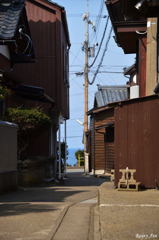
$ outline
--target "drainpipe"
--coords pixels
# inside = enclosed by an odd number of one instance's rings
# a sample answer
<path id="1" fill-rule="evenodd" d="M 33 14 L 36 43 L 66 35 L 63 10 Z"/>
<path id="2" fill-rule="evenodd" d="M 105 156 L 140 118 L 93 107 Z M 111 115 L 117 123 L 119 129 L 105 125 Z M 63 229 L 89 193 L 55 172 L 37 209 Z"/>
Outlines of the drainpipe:
<path id="1" fill-rule="evenodd" d="M 67 160 L 66 162 L 67 158 L 67 153 L 66 144 L 67 146 L 66 141 L 66 118 L 65 121 L 65 176 L 67 176 Z"/>
<path id="2" fill-rule="evenodd" d="M 96 154 L 95 153 L 95 145 L 96 147 L 95 139 L 95 114 L 93 114 L 94 122 L 94 177 L 95 175 L 95 166 L 96 168 L 95 160 L 96 162 L 95 158 Z"/>
<path id="3" fill-rule="evenodd" d="M 59 117 L 58 121 L 59 129 L 59 179 L 61 179 L 61 135 L 60 122 L 60 111 L 59 113 Z"/>

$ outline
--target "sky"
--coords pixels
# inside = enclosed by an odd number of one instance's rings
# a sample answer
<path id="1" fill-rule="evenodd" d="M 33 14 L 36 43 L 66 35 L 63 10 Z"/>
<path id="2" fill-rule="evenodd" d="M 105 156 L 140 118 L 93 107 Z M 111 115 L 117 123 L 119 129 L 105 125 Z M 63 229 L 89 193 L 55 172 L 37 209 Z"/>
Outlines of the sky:
<path id="1" fill-rule="evenodd" d="M 78 77 L 75 73 L 83 72 L 85 64 L 85 52 L 82 51 L 82 47 L 85 40 L 85 22 L 82 17 L 86 13 L 87 9 L 87 0 L 57 0 L 56 3 L 64 7 L 66 11 L 69 33 L 70 37 L 71 47 L 69 53 L 69 67 L 70 75 L 69 73 L 70 89 L 70 118 L 67 122 L 67 142 L 68 148 L 76 148 L 83 149 L 84 147 L 82 140 L 84 127 L 74 120 L 77 119 L 83 122 L 84 118 L 84 75 Z M 115 42 L 113 36 L 116 35 L 112 31 L 111 37 L 100 68 L 93 85 L 89 85 L 88 90 L 88 110 L 93 108 L 94 100 L 94 95 L 98 89 L 97 85 L 125 85 L 128 79 L 124 77 L 123 73 L 123 68 L 131 66 L 135 61 L 135 54 L 124 54 L 122 48 L 118 47 Z M 97 52 L 102 39 L 108 15 L 108 14 L 104 0 L 89 0 L 89 18 L 92 22 L 96 22 L 96 32 L 92 29 L 92 25 L 89 23 L 89 44 L 92 48 L 95 43 L 99 43 L 95 50 L 95 56 Z M 89 81 L 93 81 L 94 74 L 101 60 L 108 37 L 111 28 L 111 24 L 110 19 L 108 25 L 105 35 L 100 52 L 96 61 L 90 70 L 89 75 Z M 61 126 L 61 142 L 64 138 L 64 123 Z M 89 66 L 93 62 L 94 58 L 89 58 Z"/>

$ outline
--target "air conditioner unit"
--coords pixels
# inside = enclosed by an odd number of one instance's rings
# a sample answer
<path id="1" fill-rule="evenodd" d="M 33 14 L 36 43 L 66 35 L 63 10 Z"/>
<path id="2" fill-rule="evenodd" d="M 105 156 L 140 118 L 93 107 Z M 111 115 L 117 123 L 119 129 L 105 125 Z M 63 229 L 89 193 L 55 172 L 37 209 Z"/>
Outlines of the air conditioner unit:
<path id="1" fill-rule="evenodd" d="M 130 89 L 130 99 L 137 98 L 139 98 L 139 86 L 137 85 L 133 86 L 131 86 Z"/>

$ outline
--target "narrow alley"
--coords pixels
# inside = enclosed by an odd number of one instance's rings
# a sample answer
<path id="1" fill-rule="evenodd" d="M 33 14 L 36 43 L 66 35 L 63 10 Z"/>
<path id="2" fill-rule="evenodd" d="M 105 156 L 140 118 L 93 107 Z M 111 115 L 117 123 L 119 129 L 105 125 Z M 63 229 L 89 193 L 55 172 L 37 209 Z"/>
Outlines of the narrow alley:
<path id="1" fill-rule="evenodd" d="M 72 239 L 92 239 L 90 233 L 90 223 L 91 209 L 97 202 L 97 198 L 98 188 L 106 179 L 95 178 L 86 176 L 81 172 L 76 172 L 76 168 L 72 173 L 68 174 L 69 180 L 65 181 L 65 185 L 61 185 L 60 183 L 45 185 L 43 184 L 37 187 L 27 188 L 19 188 L 18 191 L 6 194 L 0 197 L 0 240 L 6 240 L 10 239 L 15 240 L 36 240 L 43 239 L 49 240 L 53 239 L 57 240 L 67 239 L 71 240 Z"/>

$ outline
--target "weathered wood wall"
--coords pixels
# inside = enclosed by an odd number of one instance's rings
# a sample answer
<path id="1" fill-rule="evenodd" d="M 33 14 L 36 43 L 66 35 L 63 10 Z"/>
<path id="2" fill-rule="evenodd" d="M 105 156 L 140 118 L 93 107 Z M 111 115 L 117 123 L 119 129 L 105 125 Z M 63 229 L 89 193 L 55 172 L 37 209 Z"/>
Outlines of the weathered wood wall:
<path id="1" fill-rule="evenodd" d="M 109 166 L 110 168 L 110 164 L 113 165 L 112 162 L 112 160 L 114 156 L 114 152 L 113 143 L 110 143 L 106 145 L 104 140 L 105 128 L 101 129 L 98 131 L 95 130 L 95 128 L 101 125 L 114 121 L 114 110 L 113 108 L 109 108 L 111 109 L 104 110 L 100 112 L 96 113 L 94 119 L 93 117 L 90 124 L 91 134 L 91 168 L 97 170 L 106 170 L 106 166 L 108 167 Z M 105 158 L 105 154 L 107 155 L 106 160 Z M 106 164 L 108 160 L 108 164 L 106 165 Z"/>

